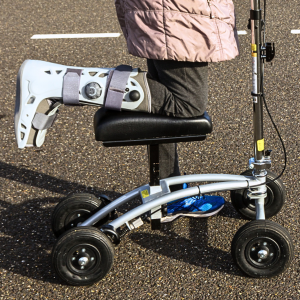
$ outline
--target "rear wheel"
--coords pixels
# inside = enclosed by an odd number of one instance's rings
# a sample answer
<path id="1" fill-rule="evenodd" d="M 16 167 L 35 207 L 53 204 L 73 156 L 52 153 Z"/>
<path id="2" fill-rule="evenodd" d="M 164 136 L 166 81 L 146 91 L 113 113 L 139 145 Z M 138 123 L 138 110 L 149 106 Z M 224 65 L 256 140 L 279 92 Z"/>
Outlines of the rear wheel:
<path id="1" fill-rule="evenodd" d="M 52 230 L 55 236 L 58 237 L 63 233 L 68 230 L 75 227 L 86 220 L 96 212 L 105 206 L 107 200 L 103 198 L 98 198 L 94 195 L 86 193 L 80 193 L 76 194 L 73 194 L 67 197 L 60 202 L 55 208 L 52 215 Z M 103 224 L 108 221 L 109 215 L 108 215 L 98 222 L 95 226 L 99 226 Z"/>
<path id="2" fill-rule="evenodd" d="M 102 279 L 110 270 L 113 264 L 114 256 L 114 248 L 108 237 L 98 229 L 94 227 L 78 227 L 65 232 L 57 241 L 52 252 L 52 261 L 55 272 L 62 281 L 68 284 L 79 286 L 90 285 Z"/>

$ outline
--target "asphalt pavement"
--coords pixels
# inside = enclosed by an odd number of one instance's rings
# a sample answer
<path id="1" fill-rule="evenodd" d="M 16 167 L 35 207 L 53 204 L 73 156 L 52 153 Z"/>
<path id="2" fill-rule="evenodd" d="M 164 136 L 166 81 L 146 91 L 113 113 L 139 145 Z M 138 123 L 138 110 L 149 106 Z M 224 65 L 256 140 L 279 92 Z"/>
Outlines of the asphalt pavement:
<path id="1" fill-rule="evenodd" d="M 287 193 L 286 203 L 280 213 L 271 219 L 286 228 L 293 239 L 295 256 L 292 265 L 282 274 L 272 279 L 255 279 L 245 276 L 235 264 L 230 253 L 231 242 L 235 233 L 247 221 L 241 218 L 232 206 L 228 192 L 222 194 L 227 201 L 224 209 L 216 216 L 206 219 L 182 218 L 162 227 L 162 231 L 151 231 L 147 224 L 128 234 L 115 249 L 115 260 L 113 268 L 103 280 L 89 287 L 72 287 L 60 283 L 51 266 L 51 250 L 56 240 L 51 230 L 51 214 L 56 204 L 68 194 L 74 192 L 104 193 L 113 199 L 135 188 L 148 182 L 148 168 L 145 146 L 106 148 L 94 140 L 93 117 L 97 107 L 63 107 L 55 124 L 48 132 L 45 143 L 41 148 L 18 149 L 15 141 L 13 121 L 17 71 L 25 59 L 37 59 L 71 66 L 92 67 L 113 67 L 120 64 L 128 64 L 146 69 L 145 60 L 131 56 L 127 52 L 124 37 L 73 39 L 30 39 L 34 34 L 92 33 L 110 33 L 121 32 L 116 17 L 113 1 L 106 0 L 90 1 L 74 1 L 42 0 L 38 1 L 2 0 L 0 6 L 0 176 L 0 299 L 243 299 L 300 299 L 300 252 L 299 206 L 300 184 L 300 139 L 300 100 L 300 35 L 291 34 L 291 30 L 300 29 L 300 0 L 267 1 L 267 41 L 276 43 L 276 58 L 265 66 L 265 92 L 270 111 L 280 131 L 287 150 L 287 169 L 282 177 Z M 251 39 L 247 26 L 249 15 L 250 1 L 235 0 L 238 30 L 246 30 L 247 34 L 239 36 L 241 55 L 233 61 L 209 65 L 209 103 L 208 112 L 213 118 L 214 132 L 203 142 L 180 143 L 179 148 L 180 170 L 188 174 L 199 173 L 220 173 L 239 174 L 247 169 L 248 159 L 253 156 L 251 80 Z M 266 113 L 264 124 L 266 147 L 272 149 L 272 171 L 279 174 L 285 164 L 282 147 Z M 123 207 L 123 212 L 131 207 Z"/>

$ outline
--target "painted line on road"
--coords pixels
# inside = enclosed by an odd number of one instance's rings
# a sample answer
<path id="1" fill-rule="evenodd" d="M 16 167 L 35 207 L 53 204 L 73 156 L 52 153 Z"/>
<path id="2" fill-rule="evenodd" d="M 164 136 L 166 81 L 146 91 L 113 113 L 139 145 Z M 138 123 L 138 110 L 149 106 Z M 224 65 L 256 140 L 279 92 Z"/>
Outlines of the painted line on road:
<path id="1" fill-rule="evenodd" d="M 118 37 L 122 34 L 118 33 L 94 33 L 90 34 L 40 34 L 34 35 L 30 38 L 33 39 L 63 39 L 82 38 L 103 38 L 114 37 Z M 237 31 L 238 35 L 247 35 L 247 31 L 242 31 Z M 300 34 L 300 30 L 291 30 L 291 33 L 294 34 Z"/>
<path id="2" fill-rule="evenodd" d="M 49 34 L 39 35 L 41 34 L 34 35 L 30 38 L 33 39 L 61 39 L 80 38 L 98 38 L 115 37 L 119 37 L 120 35 L 120 33 L 95 33 L 91 34 Z"/>

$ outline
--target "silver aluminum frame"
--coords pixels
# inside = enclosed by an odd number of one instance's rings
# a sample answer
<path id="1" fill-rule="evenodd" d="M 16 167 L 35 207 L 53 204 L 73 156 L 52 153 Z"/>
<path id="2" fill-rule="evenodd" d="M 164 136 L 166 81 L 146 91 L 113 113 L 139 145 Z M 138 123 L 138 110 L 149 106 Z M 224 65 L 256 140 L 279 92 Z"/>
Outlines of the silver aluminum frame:
<path id="1" fill-rule="evenodd" d="M 264 219 L 264 205 L 260 203 L 264 203 L 265 191 L 265 185 L 257 186 L 265 182 L 265 176 L 260 177 L 252 176 L 235 175 L 225 174 L 196 174 L 194 175 L 184 175 L 160 180 L 160 185 L 154 188 L 155 193 L 150 193 L 151 189 L 149 185 L 142 186 L 120 197 L 109 204 L 82 223 L 77 226 L 91 226 L 96 223 L 119 206 L 128 202 L 134 198 L 140 195 L 143 191 L 147 190 L 149 194 L 147 198 L 142 198 L 142 204 L 131 210 L 109 223 L 110 226 L 115 230 L 130 221 L 142 215 L 147 212 L 160 207 L 165 204 L 182 198 L 195 196 L 201 194 L 205 194 L 230 190 L 249 189 L 258 186 L 256 190 L 261 190 L 258 196 L 256 202 L 258 202 L 260 208 L 257 217 L 260 219 Z M 186 183 L 184 182 L 215 182 L 207 184 L 191 187 L 174 192 L 170 192 L 169 187 L 173 185 Z"/>

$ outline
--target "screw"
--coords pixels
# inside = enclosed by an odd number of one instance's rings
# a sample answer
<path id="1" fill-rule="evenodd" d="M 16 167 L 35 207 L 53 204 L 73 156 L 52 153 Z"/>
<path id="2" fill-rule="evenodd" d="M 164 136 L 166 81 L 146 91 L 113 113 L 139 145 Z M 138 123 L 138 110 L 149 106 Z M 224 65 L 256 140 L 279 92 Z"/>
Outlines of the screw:
<path id="1" fill-rule="evenodd" d="M 94 257 L 91 257 L 91 261 L 94 261 Z"/>
<path id="2" fill-rule="evenodd" d="M 78 217 L 82 216 L 80 215 L 82 214 L 77 214 Z"/>
<path id="3" fill-rule="evenodd" d="M 264 242 L 263 245 L 266 246 L 267 244 L 267 242 Z"/>
<path id="4" fill-rule="evenodd" d="M 75 261 L 77 259 L 74 257 L 72 257 L 72 261 Z"/>
<path id="5" fill-rule="evenodd" d="M 81 269 L 84 269 L 84 266 L 81 266 Z"/>
<path id="6" fill-rule="evenodd" d="M 84 248 L 80 251 L 85 252 L 87 250 Z"/>
<path id="7" fill-rule="evenodd" d="M 251 251 L 255 251 L 256 248 L 254 246 L 251 250 Z"/>
<path id="8" fill-rule="evenodd" d="M 272 253 L 270 253 L 271 258 L 274 254 Z"/>
<path id="9" fill-rule="evenodd" d="M 261 262 L 263 260 L 259 259 L 258 258 L 258 262 Z"/>

